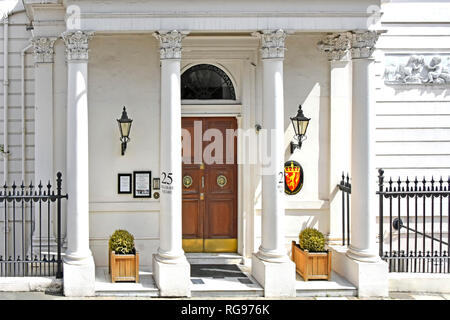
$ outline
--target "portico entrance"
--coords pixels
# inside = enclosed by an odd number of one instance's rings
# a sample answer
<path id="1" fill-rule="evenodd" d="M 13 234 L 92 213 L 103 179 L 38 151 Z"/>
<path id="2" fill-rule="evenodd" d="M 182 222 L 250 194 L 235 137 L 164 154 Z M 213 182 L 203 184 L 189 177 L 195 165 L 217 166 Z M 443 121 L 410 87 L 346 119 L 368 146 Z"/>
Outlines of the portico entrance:
<path id="1" fill-rule="evenodd" d="M 182 217 L 183 251 L 188 252 L 237 252 L 237 139 L 235 133 L 238 124 L 235 117 L 183 117 L 182 122 L 183 133 L 182 198 Z"/>

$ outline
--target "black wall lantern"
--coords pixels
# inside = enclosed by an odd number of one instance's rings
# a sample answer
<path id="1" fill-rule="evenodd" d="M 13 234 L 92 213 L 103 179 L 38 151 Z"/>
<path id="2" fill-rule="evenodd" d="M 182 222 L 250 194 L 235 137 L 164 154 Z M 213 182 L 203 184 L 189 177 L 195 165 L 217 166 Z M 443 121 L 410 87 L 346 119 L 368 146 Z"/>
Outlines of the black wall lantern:
<path id="1" fill-rule="evenodd" d="M 126 148 L 127 143 L 130 141 L 129 135 L 130 133 L 131 125 L 133 120 L 128 118 L 125 106 L 124 105 L 122 115 L 120 119 L 117 119 L 121 136 L 120 140 L 121 140 L 122 143 L 121 154 L 124 155 Z"/>
<path id="2" fill-rule="evenodd" d="M 305 117 L 302 110 L 302 106 L 300 104 L 299 106 L 298 112 L 295 117 L 291 117 L 290 119 L 294 128 L 295 134 L 294 139 L 295 139 L 299 142 L 296 144 L 293 142 L 290 143 L 291 153 L 292 154 L 296 148 L 300 149 L 302 145 L 302 143 L 306 138 L 306 133 L 310 118 Z"/>

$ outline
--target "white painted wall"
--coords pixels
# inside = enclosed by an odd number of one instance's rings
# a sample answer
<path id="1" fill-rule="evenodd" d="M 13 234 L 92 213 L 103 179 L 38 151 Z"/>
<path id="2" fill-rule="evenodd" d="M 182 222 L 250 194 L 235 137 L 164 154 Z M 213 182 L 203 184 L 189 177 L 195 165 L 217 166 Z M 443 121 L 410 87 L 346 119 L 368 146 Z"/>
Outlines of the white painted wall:
<path id="1" fill-rule="evenodd" d="M 21 51 L 29 44 L 30 32 L 26 30 L 26 24 L 28 24 L 28 19 L 24 12 L 13 13 L 9 18 L 9 63 L 8 67 L 9 71 L 8 122 L 8 138 L 9 150 L 8 181 L 10 185 L 14 181 L 21 183 L 22 176 L 21 161 L 23 156 L 21 149 L 21 128 L 22 124 L 21 109 Z M 26 179 L 25 183 L 30 183 L 34 176 L 34 66 L 31 49 L 27 51 L 25 62 L 25 92 L 26 110 L 25 115 L 26 119 L 26 147 L 25 151 Z M 4 144 L 3 125 L 3 67 L 3 40 L 3 31 L 4 25 L 0 21 L 0 80 L 2 84 L 0 90 L 0 144 Z M 0 178 L 3 184 L 4 174 L 3 157 L 0 157 L 2 164 L 0 167 Z"/>
<path id="2" fill-rule="evenodd" d="M 7 170 L 7 183 L 10 187 L 15 180 L 17 186 L 22 183 L 22 177 L 26 178 L 24 184 L 29 184 L 34 178 L 34 67 L 31 49 L 26 52 L 24 65 L 25 85 L 25 153 L 22 154 L 22 82 L 21 51 L 29 45 L 30 32 L 26 30 L 26 26 L 29 22 L 24 12 L 19 7 L 9 16 L 8 39 L 8 80 L 9 84 L 7 99 L 8 103 L 7 124 L 7 142 L 9 152 Z M 0 144 L 5 145 L 4 118 L 4 68 L 4 27 L 3 20 L 0 20 L 0 135 Z M 13 220 L 12 210 L 8 209 L 9 222 L 6 236 L 8 240 L 8 256 L 13 254 L 13 236 L 14 226 L 17 233 L 15 244 L 16 248 L 21 248 L 21 235 L 19 231 L 23 227 L 20 219 Z M 3 213 L 0 223 L 0 255 L 5 256 L 4 249 L 5 234 L 4 217 Z M 3 186 L 5 178 L 4 157 L 0 155 L 0 180 Z M 27 216 L 25 226 L 25 237 L 29 239 L 30 222 Z M 22 171 L 22 159 L 25 159 L 25 172 Z M 4 204 L 2 201 L 1 208 L 4 213 Z M 21 249 L 17 251 L 22 256 Z"/>
<path id="3" fill-rule="evenodd" d="M 433 86 L 421 85 L 397 85 L 385 84 L 383 76 L 385 67 L 395 59 L 404 59 L 413 54 L 422 55 L 427 59 L 436 55 L 450 58 L 450 3 L 446 2 L 400 1 L 391 1 L 382 5 L 383 15 L 381 19 L 381 27 L 388 31 L 381 36 L 377 45 L 376 60 L 376 115 L 376 167 L 385 169 L 385 176 L 396 181 L 399 177 L 413 179 L 417 176 L 420 181 L 425 177 L 428 181 L 432 176 L 438 181 L 441 175 L 445 182 L 450 174 L 450 85 Z M 443 210 L 444 230 L 443 239 L 447 241 L 448 206 L 444 205 Z M 402 203 L 401 212 L 402 219 L 406 222 L 406 204 Z M 431 219 L 427 218 L 426 229 L 428 233 L 431 229 Z M 427 217 L 431 215 L 431 202 L 428 198 Z M 388 243 L 390 235 L 385 230 L 383 242 Z M 384 228 L 388 231 L 388 219 L 384 218 Z M 435 214 L 439 207 L 439 198 L 435 203 Z M 435 231 L 438 230 L 438 219 L 435 219 Z M 397 209 L 394 205 L 394 216 L 397 216 Z M 419 229 L 422 229 L 422 224 L 419 220 Z M 419 198 L 419 208 L 423 205 Z M 394 234 L 394 243 L 398 236 Z M 377 179 L 374 173 L 374 184 Z M 413 211 L 413 202 L 410 207 Z M 419 209 L 419 215 L 423 212 Z"/>
<path id="4" fill-rule="evenodd" d="M 160 121 L 159 92 L 159 51 L 157 41 L 150 35 L 124 35 L 120 36 L 102 36 L 94 37 L 90 44 L 89 77 L 89 132 L 90 142 L 89 146 L 90 204 L 90 245 L 93 252 L 96 265 L 107 265 L 107 245 L 109 237 L 116 229 L 126 229 L 135 236 L 137 250 L 143 252 L 140 264 L 151 265 L 151 255 L 158 248 L 159 234 L 158 219 L 159 201 L 152 198 L 147 200 L 134 199 L 132 194 L 121 195 L 117 194 L 117 174 L 143 170 L 152 170 L 152 177 L 159 177 L 159 125 Z M 121 157 L 120 135 L 116 119 L 120 118 L 123 104 L 127 109 L 128 116 L 133 119 L 129 143 L 125 155 Z"/>
<path id="5" fill-rule="evenodd" d="M 284 65 L 284 93 L 285 123 L 285 160 L 297 160 L 304 169 L 304 184 L 302 190 L 296 195 L 285 195 L 286 206 L 285 226 L 286 248 L 289 249 L 290 241 L 298 239 L 299 232 L 306 227 L 315 227 L 325 233 L 329 233 L 329 214 L 328 205 L 329 183 L 329 88 L 330 84 L 328 60 L 318 51 L 316 45 L 321 38 L 321 34 L 300 34 L 287 36 Z M 307 138 L 304 142 L 301 149 L 290 155 L 290 143 L 294 135 L 294 131 L 289 117 L 295 116 L 297 112 L 300 103 L 305 115 L 311 119 L 307 133 Z M 256 243 L 255 248 L 259 246 L 261 234 L 260 224 L 261 218 L 261 205 L 259 197 L 256 206 L 258 210 L 255 221 Z"/>
<path id="6" fill-rule="evenodd" d="M 414 177 L 416 174 L 420 177 L 434 175 L 447 177 L 450 172 L 450 150 L 448 142 L 450 138 L 450 86 L 445 86 L 386 85 L 383 78 L 384 68 L 393 58 L 415 54 L 429 56 L 439 55 L 450 56 L 450 25 L 448 21 L 450 10 L 450 3 L 409 3 L 392 1 L 383 5 L 384 14 L 381 21 L 382 27 L 388 32 L 381 36 L 378 44 L 377 65 L 377 103 L 376 166 L 384 168 L 387 176 L 391 174 Z"/>

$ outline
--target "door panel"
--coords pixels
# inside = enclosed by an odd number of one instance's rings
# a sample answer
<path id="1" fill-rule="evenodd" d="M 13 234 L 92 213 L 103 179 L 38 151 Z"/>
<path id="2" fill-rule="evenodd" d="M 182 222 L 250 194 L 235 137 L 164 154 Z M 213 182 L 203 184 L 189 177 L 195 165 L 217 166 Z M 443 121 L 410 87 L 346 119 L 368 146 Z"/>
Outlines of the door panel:
<path id="1" fill-rule="evenodd" d="M 234 212 L 234 203 L 233 199 L 216 199 L 208 201 L 207 206 L 207 210 L 208 214 L 206 215 L 205 234 L 206 238 L 229 238 L 234 235 L 234 228 L 233 217 L 232 213 Z"/>
<path id="2" fill-rule="evenodd" d="M 202 238 L 202 233 L 203 235 L 201 224 L 199 223 L 202 219 L 199 217 L 200 207 L 200 201 L 197 199 L 184 199 L 182 206 L 183 213 L 182 217 L 183 231 L 183 236 L 186 238 Z"/>
<path id="3" fill-rule="evenodd" d="M 237 252 L 237 156 L 237 139 L 234 134 L 237 127 L 236 119 L 229 117 L 219 117 L 207 118 L 194 117 L 182 119 L 182 126 L 191 134 L 190 139 L 185 135 L 183 139 L 183 247 L 186 252 Z M 201 142 L 198 136 L 196 145 L 194 142 L 194 124 L 197 120 L 197 131 L 205 141 Z M 197 152 L 197 163 L 194 163 L 194 154 L 195 148 L 200 148 Z"/>

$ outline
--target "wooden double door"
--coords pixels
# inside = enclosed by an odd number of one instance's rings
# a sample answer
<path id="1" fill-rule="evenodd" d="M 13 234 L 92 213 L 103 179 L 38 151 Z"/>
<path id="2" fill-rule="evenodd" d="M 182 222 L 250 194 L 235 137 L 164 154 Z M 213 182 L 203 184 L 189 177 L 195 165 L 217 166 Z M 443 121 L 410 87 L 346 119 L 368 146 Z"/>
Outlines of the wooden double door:
<path id="1" fill-rule="evenodd" d="M 182 117 L 183 134 L 182 197 L 182 220 L 183 248 L 185 252 L 237 252 L 237 139 L 235 133 L 237 122 L 234 117 Z"/>

